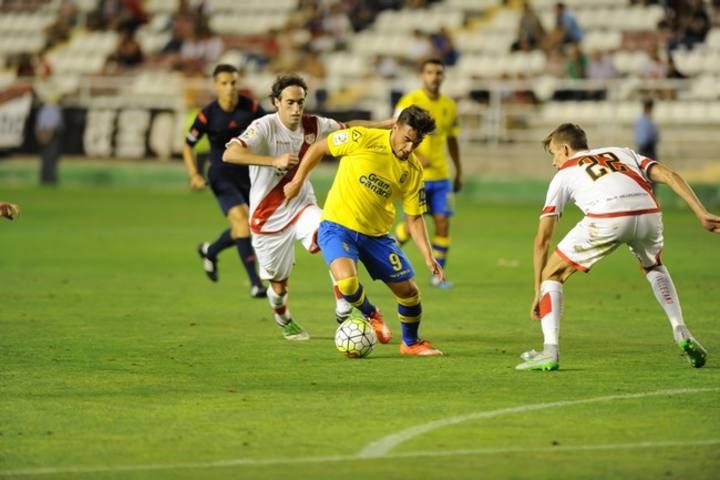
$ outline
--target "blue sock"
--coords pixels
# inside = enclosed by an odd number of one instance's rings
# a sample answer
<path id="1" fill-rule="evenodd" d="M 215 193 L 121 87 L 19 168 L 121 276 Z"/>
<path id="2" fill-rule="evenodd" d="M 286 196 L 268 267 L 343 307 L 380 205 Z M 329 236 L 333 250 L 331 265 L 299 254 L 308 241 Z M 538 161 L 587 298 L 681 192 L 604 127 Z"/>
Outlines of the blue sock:
<path id="1" fill-rule="evenodd" d="M 235 242 L 241 260 L 244 266 L 250 281 L 253 286 L 263 286 L 256 271 L 256 260 L 255 253 L 252 247 L 250 237 L 241 238 L 236 238 Z"/>
<path id="2" fill-rule="evenodd" d="M 221 233 L 217 240 L 209 245 L 207 253 L 208 257 L 212 259 L 216 259 L 218 254 L 223 250 L 228 248 L 234 245 L 235 241 L 232 239 L 230 229 L 227 229 Z"/>
<path id="3" fill-rule="evenodd" d="M 408 346 L 412 345 L 418 342 L 418 333 L 420 322 L 415 322 L 411 323 L 401 322 L 401 326 L 403 341 Z"/>
<path id="4" fill-rule="evenodd" d="M 346 300 L 352 305 L 360 311 L 365 317 L 369 317 L 371 315 L 376 311 L 376 307 L 368 301 L 369 300 L 365 294 L 364 289 L 360 284 L 358 290 L 354 293 L 350 295 L 343 295 Z"/>

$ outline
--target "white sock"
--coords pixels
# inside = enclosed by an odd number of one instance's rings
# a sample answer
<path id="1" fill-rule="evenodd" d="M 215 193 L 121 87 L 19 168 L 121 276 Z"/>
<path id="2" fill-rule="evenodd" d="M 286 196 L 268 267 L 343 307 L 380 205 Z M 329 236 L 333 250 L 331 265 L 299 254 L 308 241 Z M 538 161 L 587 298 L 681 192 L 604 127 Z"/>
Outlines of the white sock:
<path id="1" fill-rule="evenodd" d="M 333 276 L 331 271 L 328 271 L 329 274 L 332 281 L 335 299 L 336 301 L 336 313 L 343 316 L 349 314 L 352 310 L 352 305 L 343 297 L 338 288 L 335 280 Z"/>
<path id="2" fill-rule="evenodd" d="M 684 321 L 681 307 L 677 293 L 673 282 L 668 271 L 665 266 L 661 265 L 646 273 L 646 277 L 650 283 L 654 294 L 658 302 L 666 314 L 674 331 L 677 326 L 684 325 Z"/>
<path id="3" fill-rule="evenodd" d="M 563 306 L 563 286 L 560 282 L 549 280 L 541 282 L 540 291 L 541 298 L 540 304 L 541 325 L 544 337 L 544 345 L 553 345 L 557 346 L 559 342 L 559 329 Z"/>
<path id="4" fill-rule="evenodd" d="M 271 286 L 268 286 L 267 293 L 267 297 L 274 314 L 274 319 L 279 326 L 283 327 L 288 324 L 291 319 L 290 313 L 287 305 L 288 293 L 281 295 L 277 294 Z"/>

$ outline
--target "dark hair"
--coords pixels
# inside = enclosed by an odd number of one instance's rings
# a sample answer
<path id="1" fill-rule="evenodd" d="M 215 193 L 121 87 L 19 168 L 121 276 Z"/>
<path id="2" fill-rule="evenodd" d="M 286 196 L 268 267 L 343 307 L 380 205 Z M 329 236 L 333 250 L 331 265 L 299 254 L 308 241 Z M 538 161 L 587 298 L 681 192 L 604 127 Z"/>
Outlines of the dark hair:
<path id="1" fill-rule="evenodd" d="M 280 99 L 283 90 L 290 86 L 295 86 L 303 88 L 307 96 L 308 89 L 307 85 L 303 78 L 295 74 L 279 75 L 272 86 L 270 97 L 271 100 Z"/>
<path id="2" fill-rule="evenodd" d="M 654 100 L 651 98 L 647 98 L 642 101 L 643 109 L 643 110 L 647 112 L 652 110 L 654 106 Z"/>
<path id="3" fill-rule="evenodd" d="M 397 120 L 398 123 L 408 125 L 416 131 L 421 139 L 426 135 L 434 131 L 436 127 L 435 121 L 427 111 L 414 105 L 412 105 L 402 110 Z"/>
<path id="4" fill-rule="evenodd" d="M 215 78 L 221 73 L 228 73 L 235 74 L 239 73 L 238 69 L 234 66 L 229 64 L 219 64 L 214 68 L 213 73 L 213 78 Z"/>
<path id="5" fill-rule="evenodd" d="M 587 137 L 585 132 L 579 125 L 570 123 L 563 123 L 554 130 L 543 140 L 543 146 L 547 152 L 550 144 L 553 140 L 557 143 L 561 143 L 566 144 L 574 150 L 588 149 Z"/>
<path id="6" fill-rule="evenodd" d="M 424 71 L 425 66 L 430 65 L 438 65 L 444 68 L 445 66 L 441 59 L 437 58 L 429 58 L 425 60 L 420 64 L 420 72 Z"/>

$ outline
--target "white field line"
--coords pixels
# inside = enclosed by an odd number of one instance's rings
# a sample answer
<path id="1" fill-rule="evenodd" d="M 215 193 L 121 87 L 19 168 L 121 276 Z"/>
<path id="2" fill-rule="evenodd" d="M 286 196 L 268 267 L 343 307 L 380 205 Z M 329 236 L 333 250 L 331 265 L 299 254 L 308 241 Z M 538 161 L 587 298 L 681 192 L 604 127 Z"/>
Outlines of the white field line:
<path id="1" fill-rule="evenodd" d="M 384 457 L 395 447 L 409 440 L 434 430 L 448 426 L 475 420 L 491 418 L 513 414 L 592 403 L 641 398 L 656 396 L 665 396 L 716 391 L 720 391 L 720 388 L 695 388 L 693 389 L 676 389 L 630 394 L 621 394 L 585 399 L 533 404 L 475 413 L 466 415 L 445 418 L 412 427 L 386 436 L 367 445 L 358 452 L 358 456 L 366 458 L 373 457 Z"/>
<path id="2" fill-rule="evenodd" d="M 234 459 L 204 462 L 95 466 L 42 467 L 11 470 L 0 470 L 0 476 L 27 476 L 147 471 L 218 468 L 238 466 L 264 466 L 269 465 L 335 463 L 345 461 L 361 461 L 371 456 L 389 459 L 397 458 L 440 457 L 542 452 L 565 452 L 661 448 L 672 447 L 711 446 L 720 445 L 720 438 L 695 441 L 654 441 L 630 443 L 587 445 L 574 445 L 530 448 L 520 447 L 467 449 L 439 451 L 415 451 L 380 454 L 376 453 L 368 454 L 364 452 L 372 446 L 378 446 L 382 440 L 395 436 L 391 435 L 370 444 L 358 453 L 351 455 L 318 456 L 308 457 L 256 459 Z M 556 402 L 504 409 L 446 419 L 454 421 L 440 425 L 441 420 L 424 425 L 436 425 L 433 429 L 460 423 L 457 419 L 465 417 L 466 421 L 528 411 L 540 410 L 539 405 L 546 409 L 578 404 L 665 395 L 676 395 L 686 393 L 697 393 L 720 391 L 720 388 L 704 388 L 700 389 L 683 389 L 609 396 L 583 400 Z M 408 432 L 416 429 L 409 429 L 398 433 Z M 394 447 L 402 442 L 395 442 Z M 430 429 L 417 434 L 424 433 Z"/>
<path id="3" fill-rule="evenodd" d="M 33 468 L 5 471 L 0 471 L 0 476 L 27 476 L 73 474 L 108 473 L 139 471 L 195 469 L 202 469 L 241 466 L 260 466 L 290 464 L 315 464 L 360 461 L 367 460 L 356 454 L 352 455 L 325 456 L 290 458 L 274 458 L 261 460 L 249 459 L 239 459 L 207 462 L 164 464 L 152 464 L 86 467 Z M 651 449 L 677 447 L 699 447 L 720 445 L 720 438 L 707 440 L 691 441 L 665 441 L 607 444 L 554 446 L 548 447 L 517 447 L 466 449 L 439 451 L 415 451 L 391 453 L 382 457 L 384 459 L 414 458 L 466 456 L 537 453 L 603 451 L 618 450 Z"/>

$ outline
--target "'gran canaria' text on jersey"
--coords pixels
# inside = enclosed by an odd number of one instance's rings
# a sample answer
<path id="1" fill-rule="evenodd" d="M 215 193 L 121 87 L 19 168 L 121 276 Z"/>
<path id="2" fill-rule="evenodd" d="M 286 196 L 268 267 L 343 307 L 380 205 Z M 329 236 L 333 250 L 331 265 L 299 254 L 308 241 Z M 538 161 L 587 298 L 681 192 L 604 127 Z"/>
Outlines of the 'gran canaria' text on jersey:
<path id="1" fill-rule="evenodd" d="M 392 188 L 390 183 L 374 173 L 370 173 L 369 175 L 363 175 L 359 177 L 359 183 L 376 194 L 384 198 L 389 198 L 392 194 Z"/>

